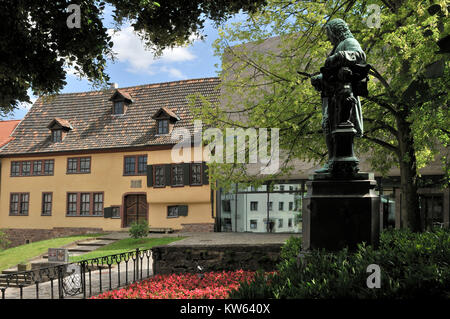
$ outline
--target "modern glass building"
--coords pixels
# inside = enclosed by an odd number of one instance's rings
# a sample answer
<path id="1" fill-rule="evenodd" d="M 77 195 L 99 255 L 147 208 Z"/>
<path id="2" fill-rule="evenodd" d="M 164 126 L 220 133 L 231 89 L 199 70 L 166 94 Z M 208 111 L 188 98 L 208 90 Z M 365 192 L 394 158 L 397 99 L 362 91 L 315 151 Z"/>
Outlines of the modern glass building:
<path id="1" fill-rule="evenodd" d="M 217 190 L 216 223 L 216 231 L 225 232 L 285 233 L 300 233 L 302 229 L 302 204 L 307 191 L 305 178 L 295 180 L 277 181 L 257 188 L 234 185 L 233 189 L 227 192 L 222 189 Z M 448 188 L 443 188 L 440 183 L 443 176 L 424 176 L 419 191 L 420 204 L 422 223 L 427 230 L 433 227 L 448 227 L 449 213 L 449 203 L 450 193 Z M 400 211 L 400 204 L 401 194 L 399 176 L 386 178 L 376 177 L 377 183 L 376 191 L 380 198 L 380 208 L 383 220 L 382 225 L 383 229 L 390 228 L 401 228 L 403 218 Z"/>

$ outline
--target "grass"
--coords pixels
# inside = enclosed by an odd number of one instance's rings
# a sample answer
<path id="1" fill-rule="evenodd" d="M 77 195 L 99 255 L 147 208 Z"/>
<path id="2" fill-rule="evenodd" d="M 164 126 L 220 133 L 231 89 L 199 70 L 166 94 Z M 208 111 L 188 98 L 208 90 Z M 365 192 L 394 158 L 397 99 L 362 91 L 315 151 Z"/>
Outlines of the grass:
<path id="1" fill-rule="evenodd" d="M 154 246 L 169 244 L 169 243 L 180 240 L 186 237 L 164 237 L 162 238 L 143 238 L 137 239 L 129 238 L 123 239 L 113 243 L 104 246 L 94 251 L 78 256 L 73 256 L 69 258 L 70 262 L 74 262 L 86 259 L 96 258 L 116 254 L 118 254 L 134 250 L 137 248 L 142 249 L 148 249 Z"/>
<path id="2" fill-rule="evenodd" d="M 103 235 L 98 233 L 96 234 L 90 234 L 73 236 L 57 238 L 35 242 L 3 250 L 0 251 L 0 271 L 7 269 L 16 265 L 19 263 L 24 262 L 43 254 L 47 252 L 49 248 L 58 248 L 76 241 L 91 238 Z"/>

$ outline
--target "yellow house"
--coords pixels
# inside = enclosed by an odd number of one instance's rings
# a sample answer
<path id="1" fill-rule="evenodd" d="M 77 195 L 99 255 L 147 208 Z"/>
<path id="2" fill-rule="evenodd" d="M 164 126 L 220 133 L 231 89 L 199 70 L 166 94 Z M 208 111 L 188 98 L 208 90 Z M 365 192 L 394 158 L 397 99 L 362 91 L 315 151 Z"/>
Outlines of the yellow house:
<path id="1" fill-rule="evenodd" d="M 169 228 L 188 231 L 214 231 L 214 197 L 209 184 L 205 161 L 178 162 L 173 159 L 172 150 L 177 141 L 170 136 L 175 128 L 185 128 L 193 135 L 193 118 L 188 105 L 188 95 L 199 93 L 214 101 L 218 100 L 219 92 L 216 88 L 220 80 L 216 78 L 199 79 L 147 85 L 82 93 L 64 94 L 38 99 L 13 134 L 13 140 L 0 151 L 1 163 L 0 228 L 5 229 L 12 240 L 19 243 L 75 233 L 124 230 L 137 220 L 147 220 L 151 228 Z M 191 150 L 193 155 L 194 147 L 192 143 Z"/>

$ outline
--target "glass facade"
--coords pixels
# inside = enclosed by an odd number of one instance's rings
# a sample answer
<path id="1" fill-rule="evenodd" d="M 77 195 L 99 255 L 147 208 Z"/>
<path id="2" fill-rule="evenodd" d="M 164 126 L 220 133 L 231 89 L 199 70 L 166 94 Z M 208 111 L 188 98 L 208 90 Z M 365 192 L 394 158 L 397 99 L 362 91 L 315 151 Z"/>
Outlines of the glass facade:
<path id="1" fill-rule="evenodd" d="M 379 197 L 381 197 L 382 210 L 383 216 L 383 228 L 395 228 L 395 210 L 396 212 L 395 204 L 396 206 L 395 199 L 395 190 L 392 188 L 383 188 L 383 194 Z"/>
<path id="2" fill-rule="evenodd" d="M 220 190 L 220 230 L 223 232 L 251 232 L 264 233 L 268 232 L 275 233 L 297 233 L 301 232 L 301 210 L 305 187 L 303 181 L 289 181 L 287 182 L 278 182 L 275 184 L 263 185 L 258 188 L 252 187 L 235 186 L 233 191 L 226 193 Z"/>
<path id="3" fill-rule="evenodd" d="M 302 231 L 302 204 L 307 192 L 306 180 L 288 180 L 286 181 L 275 181 L 257 188 L 250 186 L 234 185 L 231 191 L 225 192 L 222 188 L 218 192 L 217 215 L 216 226 L 218 231 L 225 232 L 287 233 L 298 233 Z M 440 184 L 436 182 L 419 189 L 419 201 L 422 225 L 424 229 L 430 229 L 434 227 L 448 227 L 448 217 L 450 197 L 448 190 L 442 190 L 435 187 Z M 377 178 L 377 185 L 374 192 L 380 197 L 380 210 L 382 214 L 382 229 L 400 228 L 403 222 L 400 214 L 401 210 L 401 196 L 400 181 L 398 177 L 389 177 L 387 178 Z"/>

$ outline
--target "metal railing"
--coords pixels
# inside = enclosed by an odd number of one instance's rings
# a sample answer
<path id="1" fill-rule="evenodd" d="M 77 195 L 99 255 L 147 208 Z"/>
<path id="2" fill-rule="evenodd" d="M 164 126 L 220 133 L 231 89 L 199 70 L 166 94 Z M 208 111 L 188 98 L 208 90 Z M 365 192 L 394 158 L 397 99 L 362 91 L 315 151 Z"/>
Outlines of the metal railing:
<path id="1" fill-rule="evenodd" d="M 128 252 L 83 260 L 76 262 L 54 265 L 32 270 L 0 275 L 0 290 L 2 299 L 43 299 L 86 298 L 100 294 L 105 291 L 111 290 L 122 287 L 149 277 L 152 275 L 151 269 L 152 249 L 142 250 L 137 249 Z"/>

